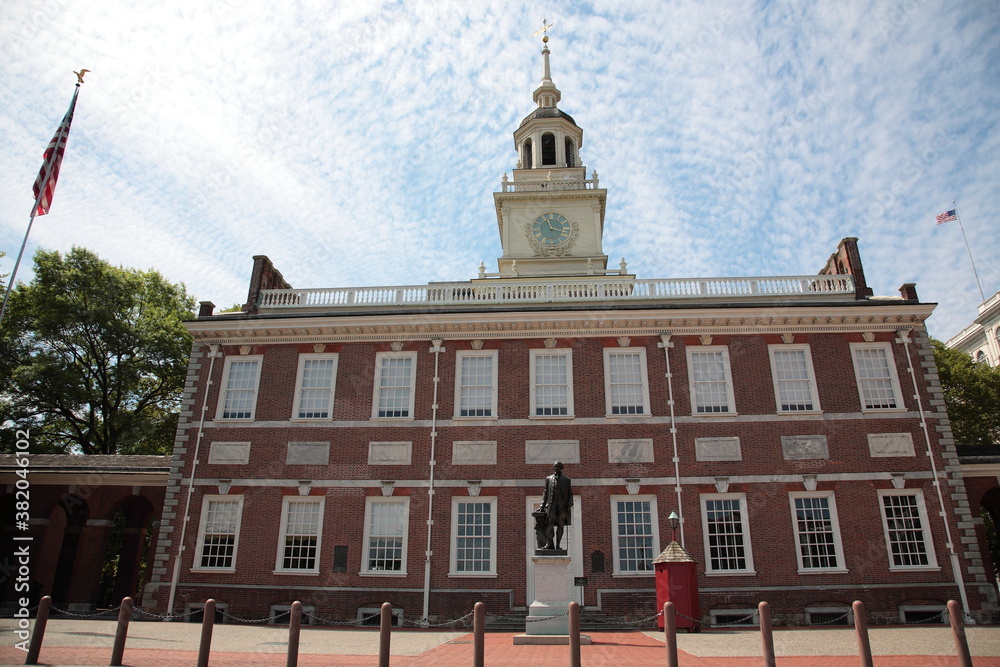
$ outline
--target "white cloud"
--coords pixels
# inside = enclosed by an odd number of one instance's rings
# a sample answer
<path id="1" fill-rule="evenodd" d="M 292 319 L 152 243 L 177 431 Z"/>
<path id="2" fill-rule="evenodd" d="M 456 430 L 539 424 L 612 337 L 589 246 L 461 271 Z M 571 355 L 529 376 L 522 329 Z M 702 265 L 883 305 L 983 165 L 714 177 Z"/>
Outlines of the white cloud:
<path id="1" fill-rule="evenodd" d="M 535 3 L 382 2 L 344 3 L 182 2 L 136 8 L 122 2 L 88 4 L 85 12 L 61 0 L 8 5 L 0 22 L 0 51 L 7 75 L 0 87 L 0 150 L 7 168 L 0 184 L 0 269 L 10 271 L 30 211 L 30 185 L 71 93 L 73 69 L 89 68 L 52 212 L 36 222 L 28 249 L 87 246 L 117 264 L 156 268 L 203 299 L 225 306 L 244 300 L 253 254 L 268 254 L 291 283 L 300 287 L 421 283 L 471 278 L 482 259 L 492 270 L 500 251 L 491 192 L 515 162 L 511 133 L 532 107 L 531 94 L 541 75 L 538 41 L 526 39 L 542 19 Z M 932 334 L 947 338 L 973 319 L 980 299 L 957 225 L 934 226 L 934 217 L 957 199 L 987 295 L 1000 288 L 995 211 L 1000 207 L 997 49 L 1000 9 L 992 2 L 841 3 L 816 6 L 736 0 L 715 5 L 694 2 L 556 3 L 550 10 L 553 78 L 564 94 L 561 105 L 586 131 L 582 157 L 609 190 L 605 248 L 615 265 L 622 255 L 640 277 L 803 274 L 818 271 L 841 237 L 858 236 L 869 282 L 879 294 L 892 294 L 902 282 L 917 282 L 922 299 L 941 303 L 930 323 Z"/>

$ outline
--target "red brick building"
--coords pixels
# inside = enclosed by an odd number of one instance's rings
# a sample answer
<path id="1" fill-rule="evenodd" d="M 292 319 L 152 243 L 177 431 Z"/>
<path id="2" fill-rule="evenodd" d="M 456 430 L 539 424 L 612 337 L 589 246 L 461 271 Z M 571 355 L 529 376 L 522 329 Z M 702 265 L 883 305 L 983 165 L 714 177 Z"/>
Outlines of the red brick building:
<path id="1" fill-rule="evenodd" d="M 554 460 L 563 461 L 577 498 L 566 540 L 583 604 L 613 616 L 644 617 L 655 612 L 652 559 L 670 542 L 669 512 L 683 518 L 676 539 L 697 559 L 704 622 L 738 619 L 765 598 L 787 623 L 815 623 L 843 613 L 859 598 L 877 619 L 914 620 L 956 598 L 977 619 L 997 610 L 995 589 L 987 579 L 925 329 L 933 304 L 921 303 L 911 283 L 893 297 L 876 297 L 867 286 L 856 239 L 844 239 L 816 276 L 650 280 L 630 275 L 624 262 L 609 270 L 602 243 L 607 192 L 579 161 L 584 132 L 557 105 L 561 95 L 551 80 L 546 47 L 543 80 L 533 97 L 538 106 L 514 132 L 518 164 L 495 197 L 502 252 L 497 271 L 463 282 L 394 287 L 293 289 L 265 256 L 256 257 L 243 313 L 215 315 L 209 302 L 189 328 L 195 340 L 148 599 L 177 614 L 212 596 L 238 617 L 260 617 L 298 600 L 324 618 L 358 619 L 388 600 L 410 620 L 457 618 L 483 600 L 492 614 L 522 609 L 532 602 L 532 512 Z"/>

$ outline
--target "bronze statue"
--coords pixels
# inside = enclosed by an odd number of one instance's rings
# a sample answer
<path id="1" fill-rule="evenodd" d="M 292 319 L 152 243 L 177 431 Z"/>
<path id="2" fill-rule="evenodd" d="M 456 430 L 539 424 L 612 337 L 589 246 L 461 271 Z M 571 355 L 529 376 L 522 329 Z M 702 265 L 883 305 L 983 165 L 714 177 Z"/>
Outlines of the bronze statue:
<path id="1" fill-rule="evenodd" d="M 541 545 L 541 535 L 538 536 L 539 547 L 548 550 L 561 550 L 561 542 L 564 531 L 564 527 L 571 524 L 571 509 L 574 503 L 570 479 L 562 474 L 563 462 L 557 461 L 553 465 L 553 473 L 546 478 L 542 504 L 538 512 L 545 516 L 545 546 Z"/>

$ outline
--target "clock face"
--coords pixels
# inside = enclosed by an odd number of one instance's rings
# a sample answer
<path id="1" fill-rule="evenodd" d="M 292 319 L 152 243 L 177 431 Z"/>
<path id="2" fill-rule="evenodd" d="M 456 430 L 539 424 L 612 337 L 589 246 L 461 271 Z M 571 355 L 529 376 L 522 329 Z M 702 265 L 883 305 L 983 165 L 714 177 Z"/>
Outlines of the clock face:
<path id="1" fill-rule="evenodd" d="M 563 216 L 557 213 L 545 213 L 537 218 L 532 225 L 532 235 L 537 242 L 545 246 L 555 246 L 563 243 L 569 238 L 572 230 L 569 220 Z"/>

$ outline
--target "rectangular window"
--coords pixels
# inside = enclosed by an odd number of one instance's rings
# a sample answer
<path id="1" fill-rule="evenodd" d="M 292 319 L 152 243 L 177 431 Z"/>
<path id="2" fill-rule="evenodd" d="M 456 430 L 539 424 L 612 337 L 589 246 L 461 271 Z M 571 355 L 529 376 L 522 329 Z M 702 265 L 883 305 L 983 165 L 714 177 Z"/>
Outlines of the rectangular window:
<path id="1" fill-rule="evenodd" d="M 658 539 L 656 501 L 654 496 L 611 496 L 612 525 L 614 538 L 614 575 L 651 575 L 653 571 L 652 561 L 658 554 Z"/>
<path id="2" fill-rule="evenodd" d="M 798 492 L 790 494 L 790 500 L 800 573 L 811 572 L 846 572 L 841 556 L 842 552 L 835 501 L 832 493 L 820 492 Z"/>
<path id="3" fill-rule="evenodd" d="M 324 498 L 298 498 L 286 497 L 283 502 L 282 520 L 280 530 L 281 541 L 276 564 L 276 571 L 319 572 L 319 553 L 324 505 Z"/>
<path id="4" fill-rule="evenodd" d="M 416 356 L 416 351 L 405 353 L 377 353 L 376 358 L 376 365 L 373 410 L 373 417 L 382 418 L 412 418 L 413 414 Z"/>
<path id="5" fill-rule="evenodd" d="M 371 497 L 367 499 L 364 542 L 365 546 L 365 557 L 361 574 L 394 575 L 402 576 L 406 574 L 406 541 L 408 529 L 408 498 L 399 499 Z"/>
<path id="6" fill-rule="evenodd" d="M 856 344 L 852 342 L 851 346 L 856 376 L 863 410 L 871 410 L 903 408 L 897 372 L 889 343 Z"/>
<path id="7" fill-rule="evenodd" d="M 750 538 L 745 511 L 745 494 L 702 494 L 702 516 L 708 574 L 754 574 Z"/>
<path id="8" fill-rule="evenodd" d="M 530 353 L 530 379 L 532 416 L 547 417 L 573 416 L 573 394 L 572 351 L 568 349 L 559 350 L 533 349 Z"/>
<path id="9" fill-rule="evenodd" d="M 333 402 L 336 379 L 338 358 L 338 354 L 300 354 L 297 374 L 295 402 L 293 410 L 293 419 L 332 419 Z"/>
<path id="10" fill-rule="evenodd" d="M 645 352 L 643 348 L 604 348 L 605 389 L 606 395 L 607 415 L 638 415 L 649 414 L 649 396 Z"/>
<path id="11" fill-rule="evenodd" d="M 495 498 L 479 497 L 456 497 L 452 503 L 452 532 L 451 575 L 480 576 L 495 576 Z"/>
<path id="12" fill-rule="evenodd" d="M 817 390 L 809 345 L 769 345 L 773 381 L 778 412 L 803 412 L 820 410 Z"/>
<path id="13" fill-rule="evenodd" d="M 223 419 L 253 419 L 254 415 L 260 376 L 259 372 L 261 360 L 261 356 L 228 356 L 225 361 L 222 383 L 222 393 L 216 418 Z"/>
<path id="14" fill-rule="evenodd" d="M 213 495 L 204 497 L 203 501 L 195 560 L 193 569 L 234 570 L 237 551 L 243 501 L 243 496 Z"/>
<path id="15" fill-rule="evenodd" d="M 923 496 L 919 491 L 903 492 L 892 490 L 879 491 L 882 518 L 891 570 L 898 569 L 937 569 L 937 565 L 930 532 L 927 528 Z"/>
<path id="16" fill-rule="evenodd" d="M 456 372 L 455 417 L 490 418 L 496 417 L 497 395 L 497 352 L 459 351 L 456 356 L 457 368 Z"/>
<path id="17" fill-rule="evenodd" d="M 728 350 L 727 346 L 691 346 L 686 348 L 688 365 L 692 410 L 693 414 L 703 414 L 736 413 Z"/>

